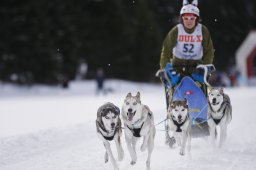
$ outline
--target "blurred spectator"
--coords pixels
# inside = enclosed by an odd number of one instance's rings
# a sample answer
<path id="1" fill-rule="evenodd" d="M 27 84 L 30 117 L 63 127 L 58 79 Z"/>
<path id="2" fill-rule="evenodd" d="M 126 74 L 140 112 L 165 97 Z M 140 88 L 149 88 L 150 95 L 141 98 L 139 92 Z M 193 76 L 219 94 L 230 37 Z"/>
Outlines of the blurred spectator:
<path id="1" fill-rule="evenodd" d="M 231 86 L 231 82 L 229 76 L 228 78 L 228 74 L 224 72 L 217 71 L 213 73 L 210 77 L 209 81 L 212 86 L 217 87 L 227 87 Z"/>
<path id="2" fill-rule="evenodd" d="M 229 78 L 227 73 L 223 72 L 224 73 L 221 73 L 220 77 L 221 75 L 220 82 L 221 82 L 221 86 L 226 87 L 230 87 L 231 85 L 231 80 Z"/>
<path id="3" fill-rule="evenodd" d="M 213 73 L 212 73 L 210 77 L 209 76 L 209 80 L 208 80 L 211 85 L 215 87 L 216 87 L 220 86 L 221 82 L 220 77 L 220 73 L 221 72 L 217 71 Z"/>
<path id="4" fill-rule="evenodd" d="M 104 94 L 106 94 L 104 87 L 104 83 L 105 79 L 104 70 L 102 68 L 98 68 L 96 72 L 95 78 L 97 85 L 96 94 L 98 94 L 102 92 Z"/>
<path id="5" fill-rule="evenodd" d="M 238 85 L 237 81 L 237 77 L 239 73 L 236 68 L 235 66 L 232 66 L 229 71 L 229 77 L 231 82 L 231 86 L 237 86 Z"/>
<path id="6" fill-rule="evenodd" d="M 238 71 L 237 72 L 237 82 L 238 86 L 246 86 L 248 82 L 247 82 L 245 77 Z"/>
<path id="7" fill-rule="evenodd" d="M 81 80 L 85 79 L 88 69 L 88 65 L 85 61 L 81 61 L 81 63 L 78 69 L 77 75 L 77 79 Z"/>
<path id="8" fill-rule="evenodd" d="M 68 76 L 64 75 L 63 76 L 62 78 L 61 82 L 62 80 L 61 85 L 62 83 L 62 88 L 64 88 L 65 89 L 69 87 L 69 80 Z"/>

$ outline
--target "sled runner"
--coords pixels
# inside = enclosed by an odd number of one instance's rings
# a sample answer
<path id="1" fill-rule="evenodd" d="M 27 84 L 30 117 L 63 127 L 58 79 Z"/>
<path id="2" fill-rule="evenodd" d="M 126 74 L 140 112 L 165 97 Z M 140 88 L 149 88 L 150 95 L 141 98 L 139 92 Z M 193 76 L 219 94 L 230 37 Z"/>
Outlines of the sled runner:
<path id="1" fill-rule="evenodd" d="M 192 121 L 192 137 L 208 136 L 209 134 L 208 126 L 207 121 L 208 117 L 207 113 L 208 109 L 208 103 L 206 95 L 207 95 L 206 85 L 210 86 L 207 80 L 207 76 L 212 73 L 215 69 L 213 65 L 199 65 L 194 73 L 192 73 L 191 77 L 187 76 L 181 77 L 180 73 L 176 72 L 170 63 L 168 63 L 165 68 L 161 73 L 158 73 L 161 80 L 165 86 L 166 98 L 167 110 L 171 101 L 182 100 L 187 100 L 187 102 L 190 114 L 190 118 Z M 201 85 L 201 88 L 198 86 Z M 201 90 L 204 89 L 205 91 Z"/>

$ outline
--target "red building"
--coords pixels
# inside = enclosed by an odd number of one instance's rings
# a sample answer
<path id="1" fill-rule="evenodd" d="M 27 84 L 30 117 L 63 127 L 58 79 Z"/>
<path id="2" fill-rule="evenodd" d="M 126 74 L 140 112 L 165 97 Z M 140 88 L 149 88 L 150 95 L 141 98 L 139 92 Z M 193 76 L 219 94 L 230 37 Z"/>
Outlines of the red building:
<path id="1" fill-rule="evenodd" d="M 252 79 L 256 77 L 256 31 L 251 31 L 243 42 L 239 48 L 236 53 L 236 65 L 238 70 L 245 79 L 250 81 Z"/>

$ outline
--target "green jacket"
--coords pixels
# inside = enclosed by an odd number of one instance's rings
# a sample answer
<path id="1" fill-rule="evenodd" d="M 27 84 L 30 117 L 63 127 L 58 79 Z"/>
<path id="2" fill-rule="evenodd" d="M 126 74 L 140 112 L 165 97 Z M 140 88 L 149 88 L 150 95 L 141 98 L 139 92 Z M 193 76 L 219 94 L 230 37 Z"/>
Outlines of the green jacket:
<path id="1" fill-rule="evenodd" d="M 178 27 L 176 26 L 170 30 L 165 39 L 162 47 L 160 59 L 160 68 L 163 69 L 168 62 L 171 62 L 175 68 L 175 65 L 183 65 L 181 64 L 191 65 L 195 66 L 199 64 L 211 64 L 213 63 L 214 53 L 214 49 L 210 34 L 207 28 L 203 25 L 202 26 L 202 32 L 203 38 L 202 42 L 203 48 L 203 55 L 202 60 L 189 60 L 179 59 L 174 56 L 173 55 L 172 51 L 176 44 L 177 40 L 178 31 Z M 194 28 L 190 30 L 185 28 L 185 31 L 188 33 L 192 33 L 194 30 Z"/>

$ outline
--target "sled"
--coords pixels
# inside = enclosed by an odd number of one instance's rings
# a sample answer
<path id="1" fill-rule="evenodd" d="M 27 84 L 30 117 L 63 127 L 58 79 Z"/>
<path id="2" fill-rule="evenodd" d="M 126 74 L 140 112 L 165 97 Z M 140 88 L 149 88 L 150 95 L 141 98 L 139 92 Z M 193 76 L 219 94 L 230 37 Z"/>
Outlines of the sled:
<path id="1" fill-rule="evenodd" d="M 178 100 L 187 100 L 189 110 L 190 118 L 192 121 L 192 127 L 191 131 L 192 137 L 208 136 L 209 134 L 208 126 L 207 122 L 208 116 L 207 117 L 208 106 L 208 102 L 206 97 L 202 90 L 196 84 L 190 77 L 186 76 L 182 78 L 182 79 L 175 89 L 172 98 L 173 101 Z"/>
<path id="2" fill-rule="evenodd" d="M 191 131 L 192 137 L 198 137 L 209 136 L 209 132 L 207 120 L 208 120 L 208 113 L 207 115 L 208 107 L 208 101 L 206 96 L 203 91 L 198 85 L 199 83 L 203 86 L 210 85 L 207 81 L 207 76 L 212 73 L 216 68 L 212 65 L 199 65 L 197 68 L 197 72 L 193 73 L 191 77 L 185 76 L 181 78 L 179 73 L 175 71 L 170 63 L 168 63 L 165 68 L 160 74 L 159 76 L 161 80 L 165 86 L 166 98 L 167 110 L 171 99 L 172 101 L 179 100 L 187 100 L 189 111 L 190 118 L 192 122 L 192 129 Z M 172 97 L 167 94 L 168 90 L 173 90 Z"/>

